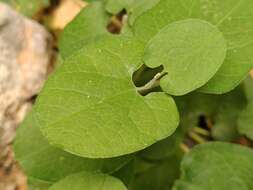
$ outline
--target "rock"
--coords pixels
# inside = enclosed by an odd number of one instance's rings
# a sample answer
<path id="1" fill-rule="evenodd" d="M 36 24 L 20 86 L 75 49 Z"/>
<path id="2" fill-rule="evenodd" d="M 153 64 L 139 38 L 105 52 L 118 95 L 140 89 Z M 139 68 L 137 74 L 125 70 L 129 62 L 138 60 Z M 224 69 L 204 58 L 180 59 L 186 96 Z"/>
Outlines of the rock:
<path id="1" fill-rule="evenodd" d="M 12 142 L 15 135 L 15 131 L 18 125 L 24 118 L 27 112 L 31 107 L 33 97 L 38 94 L 48 74 L 48 68 L 52 60 L 53 52 L 53 41 L 51 35 L 40 25 L 36 22 L 28 19 L 16 12 L 6 5 L 0 2 L 0 151 L 0 189 L 6 189 L 10 190 L 26 188 L 23 186 L 17 187 L 17 184 L 23 184 L 25 178 L 21 176 L 16 165 L 13 163 L 13 154 L 10 145 Z"/>

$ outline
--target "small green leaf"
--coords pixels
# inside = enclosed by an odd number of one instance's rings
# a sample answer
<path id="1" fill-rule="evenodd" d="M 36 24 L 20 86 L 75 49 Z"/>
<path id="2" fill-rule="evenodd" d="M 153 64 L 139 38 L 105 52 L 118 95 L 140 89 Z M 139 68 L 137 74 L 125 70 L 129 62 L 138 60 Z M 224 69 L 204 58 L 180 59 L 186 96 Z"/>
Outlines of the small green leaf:
<path id="1" fill-rule="evenodd" d="M 139 63 L 139 55 L 138 48 L 134 51 L 129 51 L 128 47 L 134 47 L 134 43 L 128 40 L 124 40 L 120 37 L 107 37 L 95 43 L 87 46 L 70 57 L 49 79 L 37 100 L 35 108 L 36 113 L 36 117 L 40 125 L 41 130 L 50 143 L 71 153 L 82 156 L 92 158 L 101 158 L 118 156 L 138 151 L 147 147 L 154 143 L 171 135 L 175 130 L 178 124 L 178 112 L 174 101 L 171 97 L 164 93 L 152 93 L 144 97 L 137 92 L 132 80 L 132 75 L 137 63 Z"/>
<path id="2" fill-rule="evenodd" d="M 134 177 L 135 167 L 135 159 L 134 159 L 128 163 L 119 170 L 112 174 L 114 176 L 119 179 L 128 187 L 131 183 Z"/>
<path id="3" fill-rule="evenodd" d="M 164 71 L 169 73 L 161 80 L 161 86 L 163 90 L 172 95 L 183 95 L 192 91 L 204 85 L 211 78 L 212 78 L 224 61 L 226 54 L 226 43 L 221 32 L 213 25 L 205 21 L 194 19 L 189 19 L 169 24 L 160 30 L 156 36 L 149 41 L 146 48 L 143 59 L 146 65 L 153 68 L 164 64 Z"/>
<path id="4" fill-rule="evenodd" d="M 90 42 L 94 42 L 98 36 L 107 33 L 106 27 L 109 20 L 109 16 L 106 13 L 104 9 L 104 3 L 100 1 L 91 3 L 79 13 L 77 17 L 71 22 L 67 25 L 63 32 L 61 36 L 59 45 L 62 58 L 64 59 L 68 57 Z"/>
<path id="5" fill-rule="evenodd" d="M 57 148 L 52 147 L 46 140 L 42 135 L 39 130 L 38 125 L 34 117 L 34 113 L 32 111 L 23 123 L 18 130 L 14 145 L 15 157 L 27 175 L 35 180 L 39 181 L 43 181 L 46 183 L 51 183 L 57 181 L 62 178 L 70 174 L 75 173 L 81 171 L 99 171 L 107 173 L 111 173 L 117 170 L 127 163 L 132 157 L 123 157 L 111 159 L 89 159 L 76 156 L 72 155 Z"/>
<path id="6" fill-rule="evenodd" d="M 237 88 L 229 93 L 219 96 L 220 102 L 219 100 L 219 105 L 217 108 L 215 115 L 213 119 L 214 120 L 214 124 L 212 128 L 212 135 L 214 139 L 222 141 L 232 141 L 236 140 L 239 136 L 239 134 L 237 128 L 237 122 L 239 115 L 246 105 L 246 100 L 244 92 L 242 86 L 238 86 Z"/>
<path id="7" fill-rule="evenodd" d="M 248 101 L 249 102 L 253 102 L 253 76 L 248 76 L 245 80 L 243 84 L 244 86 L 245 94 Z"/>
<path id="8" fill-rule="evenodd" d="M 154 162 L 147 161 L 142 158 L 138 157 L 136 157 L 135 162 L 135 174 L 138 175 L 139 175 L 147 171 L 152 168 L 157 164 Z"/>
<path id="9" fill-rule="evenodd" d="M 204 190 L 209 189 L 222 190 L 227 189 L 232 190 L 253 189 L 253 152 L 251 149 L 238 145 L 226 143 L 214 142 L 196 146 L 190 153 L 185 156 L 181 164 L 181 168 L 182 172 L 180 180 L 176 181 L 173 190 Z"/>
<path id="10" fill-rule="evenodd" d="M 161 160 L 167 159 L 167 158 L 172 156 L 173 155 L 179 150 L 179 146 L 182 141 L 183 141 L 184 133 L 182 128 L 180 127 L 178 127 L 174 134 L 167 138 L 154 144 L 147 148 L 139 152 L 138 155 L 146 160 L 156 161 Z"/>
<path id="11" fill-rule="evenodd" d="M 253 140 L 253 102 L 252 102 L 247 105 L 247 106 L 242 112 L 239 117 L 238 122 L 238 129 L 241 134 L 245 135 L 252 140 Z"/>
<path id="12" fill-rule="evenodd" d="M 215 114 L 216 110 L 220 103 L 220 96 L 216 95 L 206 94 L 200 93 L 196 91 L 195 92 L 188 94 L 184 96 L 180 96 L 175 98 L 178 108 L 182 117 L 186 117 L 190 116 L 190 118 L 195 118 L 199 116 L 204 115 L 209 117 Z"/>
<path id="13" fill-rule="evenodd" d="M 219 106 L 220 102 L 220 96 L 217 95 L 205 94 L 195 91 L 192 93 L 188 94 L 184 96 L 180 96 L 175 98 L 176 104 L 177 104 L 180 115 L 180 125 L 182 129 L 184 134 L 189 130 L 193 129 L 195 127 L 201 127 L 203 126 L 199 126 L 200 117 L 205 117 L 206 119 L 210 119 L 212 120 Z"/>
<path id="14" fill-rule="evenodd" d="M 48 190 L 49 188 L 52 184 L 51 182 L 41 180 L 29 177 L 28 179 L 29 189 L 30 190 Z"/>
<path id="15" fill-rule="evenodd" d="M 115 178 L 105 174 L 93 173 L 82 172 L 80 173 L 74 174 L 69 176 L 62 180 L 56 183 L 51 187 L 50 186 L 49 190 L 87 190 L 127 190 L 127 189 L 122 182 Z"/>
<path id="16" fill-rule="evenodd" d="M 178 153 L 168 158 L 167 159 L 154 164 L 153 166 L 141 173 L 137 175 L 136 176 L 130 187 L 131 190 L 171 190 L 171 188 L 175 180 L 179 177 L 180 173 L 180 165 L 181 157 L 182 157 L 181 153 Z"/>
<path id="17" fill-rule="evenodd" d="M 205 116 L 206 119 L 212 122 L 211 133 L 212 137 L 216 140 L 225 141 L 232 141 L 238 139 L 239 135 L 237 128 L 237 120 L 240 113 L 246 106 L 246 100 L 244 92 L 242 86 L 238 86 L 237 88 L 229 93 L 222 95 L 217 95 L 205 94 L 197 92 L 192 93 L 175 99 L 180 113 L 180 124 L 184 127 L 182 128 L 186 130 L 199 125 L 199 116 Z"/>
<path id="18" fill-rule="evenodd" d="M 248 103 L 248 104 L 240 114 L 238 120 L 238 129 L 240 133 L 244 135 L 253 140 L 253 79 L 250 75 L 244 82 L 244 87 L 245 93 Z"/>

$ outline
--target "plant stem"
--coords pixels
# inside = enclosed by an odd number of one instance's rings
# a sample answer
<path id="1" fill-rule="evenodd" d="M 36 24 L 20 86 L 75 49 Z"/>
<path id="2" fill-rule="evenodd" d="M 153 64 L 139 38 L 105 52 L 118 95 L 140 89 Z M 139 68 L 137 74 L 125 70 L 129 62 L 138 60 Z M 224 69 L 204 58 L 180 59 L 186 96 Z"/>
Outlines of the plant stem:
<path id="1" fill-rule="evenodd" d="M 137 90 L 140 94 L 144 96 L 148 94 L 150 92 L 155 88 L 160 86 L 160 79 L 164 76 L 168 74 L 165 72 L 161 72 L 163 73 L 157 73 L 152 80 L 151 80 L 145 85 L 141 87 L 138 87 Z"/>
<path id="2" fill-rule="evenodd" d="M 210 136 L 210 132 L 209 131 L 202 128 L 196 126 L 196 127 L 193 128 L 193 131 L 201 135 L 208 136 Z"/>
<path id="3" fill-rule="evenodd" d="M 188 134 L 190 138 L 191 138 L 196 142 L 200 144 L 202 144 L 206 142 L 206 140 L 194 132 L 189 132 L 189 134 Z"/>
<path id="4" fill-rule="evenodd" d="M 181 150 L 185 153 L 187 153 L 191 150 L 190 149 L 186 144 L 182 143 L 180 145 Z"/>
<path id="5" fill-rule="evenodd" d="M 116 16 L 113 16 L 111 19 L 111 21 L 113 24 L 114 25 L 119 29 L 123 28 L 122 27 L 122 25 L 121 20 L 120 22 Z"/>

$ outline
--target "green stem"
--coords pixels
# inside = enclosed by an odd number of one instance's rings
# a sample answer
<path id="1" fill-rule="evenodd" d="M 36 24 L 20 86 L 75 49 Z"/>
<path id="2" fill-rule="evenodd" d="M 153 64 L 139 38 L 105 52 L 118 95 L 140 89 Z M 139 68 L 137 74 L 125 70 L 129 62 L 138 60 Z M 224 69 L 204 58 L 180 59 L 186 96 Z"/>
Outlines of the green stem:
<path id="1" fill-rule="evenodd" d="M 194 132 L 189 132 L 189 134 L 188 134 L 190 138 L 191 138 L 196 142 L 200 144 L 202 144 L 206 142 L 206 140 Z"/>
<path id="2" fill-rule="evenodd" d="M 196 126 L 196 127 L 193 128 L 193 131 L 201 135 L 206 136 L 210 136 L 210 132 L 209 131 L 202 128 Z"/>
<path id="3" fill-rule="evenodd" d="M 190 149 L 186 144 L 182 143 L 180 145 L 181 150 L 185 153 L 191 152 L 190 151 Z"/>
<path id="4" fill-rule="evenodd" d="M 150 92 L 155 88 L 160 86 L 160 79 L 168 73 L 164 72 L 161 72 L 163 73 L 157 73 L 153 79 L 151 80 L 145 85 L 141 87 L 138 87 L 137 90 L 140 94 L 144 96 L 148 94 Z"/>

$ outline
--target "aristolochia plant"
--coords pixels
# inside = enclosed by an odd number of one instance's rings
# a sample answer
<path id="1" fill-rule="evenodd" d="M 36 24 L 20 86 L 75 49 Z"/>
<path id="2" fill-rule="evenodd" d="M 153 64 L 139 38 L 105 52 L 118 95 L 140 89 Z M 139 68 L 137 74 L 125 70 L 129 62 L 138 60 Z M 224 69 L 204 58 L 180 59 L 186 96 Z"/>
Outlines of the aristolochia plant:
<path id="1" fill-rule="evenodd" d="M 253 189 L 253 150 L 242 146 L 223 142 L 211 142 L 191 148 L 194 144 L 214 140 L 233 142 L 250 141 L 245 138 L 253 139 L 253 80 L 250 76 L 242 82 L 253 67 L 253 0 L 247 0 L 108 0 L 91 2 L 64 30 L 60 43 L 61 64 L 49 78 L 40 94 L 32 111 L 19 129 L 14 146 L 16 157 L 28 177 L 30 189 L 69 190 L 170 190 L 205 190 L 209 189 L 222 190 L 226 189 L 235 190 Z M 111 14 L 116 14 L 125 9 L 127 13 L 123 19 L 123 27 L 120 35 L 110 34 L 106 29 Z"/>

